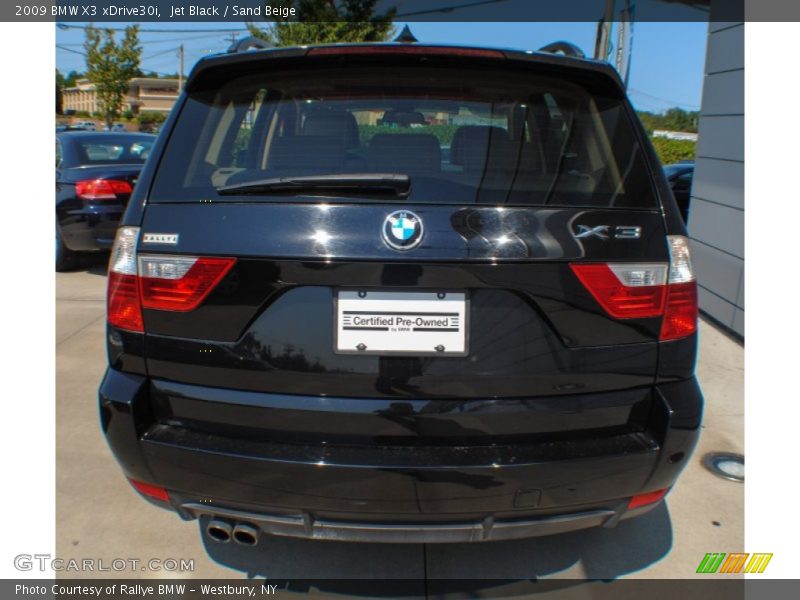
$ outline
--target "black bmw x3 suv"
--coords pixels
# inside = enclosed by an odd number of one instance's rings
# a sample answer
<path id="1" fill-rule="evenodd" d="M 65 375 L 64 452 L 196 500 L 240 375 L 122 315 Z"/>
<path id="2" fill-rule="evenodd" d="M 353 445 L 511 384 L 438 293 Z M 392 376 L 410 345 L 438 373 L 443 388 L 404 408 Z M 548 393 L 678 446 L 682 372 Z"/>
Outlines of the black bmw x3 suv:
<path id="1" fill-rule="evenodd" d="M 697 344 L 697 293 L 685 228 L 662 169 L 614 69 L 603 63 L 544 53 L 408 44 L 358 44 L 265 50 L 211 57 L 198 62 L 154 147 L 128 205 L 113 247 L 108 278 L 108 369 L 99 390 L 101 423 L 110 446 L 132 486 L 146 498 L 188 519 L 199 518 L 212 540 L 254 545 L 263 533 L 321 539 L 414 542 L 485 541 L 542 535 L 616 523 L 654 508 L 677 479 L 698 439 L 703 400 L 694 374 Z"/>

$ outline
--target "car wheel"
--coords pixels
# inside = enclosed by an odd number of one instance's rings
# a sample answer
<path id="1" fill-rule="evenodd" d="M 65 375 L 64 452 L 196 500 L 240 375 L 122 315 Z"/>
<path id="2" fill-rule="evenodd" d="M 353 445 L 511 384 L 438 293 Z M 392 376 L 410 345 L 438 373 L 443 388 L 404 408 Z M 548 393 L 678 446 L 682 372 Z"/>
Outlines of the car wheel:
<path id="1" fill-rule="evenodd" d="M 74 267 L 77 260 L 77 255 L 68 249 L 64 243 L 59 229 L 56 227 L 55 244 L 55 268 L 57 272 L 62 272 Z"/>

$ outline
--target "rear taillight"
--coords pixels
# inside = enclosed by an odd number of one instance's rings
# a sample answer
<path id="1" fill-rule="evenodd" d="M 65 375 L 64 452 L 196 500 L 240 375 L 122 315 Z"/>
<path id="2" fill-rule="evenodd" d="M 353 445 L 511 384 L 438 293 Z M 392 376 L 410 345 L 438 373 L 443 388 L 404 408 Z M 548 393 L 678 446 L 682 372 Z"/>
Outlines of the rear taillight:
<path id="1" fill-rule="evenodd" d="M 139 227 L 120 227 L 117 232 L 110 259 L 108 277 L 107 306 L 107 318 L 109 324 L 120 329 L 138 332 L 144 332 L 137 273 L 136 252 L 139 231 Z"/>
<path id="2" fill-rule="evenodd" d="M 76 196 L 81 199 L 92 200 L 115 200 L 119 194 L 129 194 L 133 191 L 130 183 L 123 180 L 103 179 L 82 180 L 75 184 L 76 190 Z"/>
<path id="3" fill-rule="evenodd" d="M 235 258 L 201 258 L 177 256 L 152 256 L 139 256 L 139 270 L 142 304 L 145 308 L 183 312 L 192 310 L 200 304 L 228 272 L 235 262 Z"/>
<path id="4" fill-rule="evenodd" d="M 590 293 L 611 317 L 622 319 L 657 317 L 663 313 L 667 268 L 666 264 L 607 264 L 572 264 L 571 268 Z"/>
<path id="5" fill-rule="evenodd" d="M 693 334 L 697 327 L 697 293 L 695 277 L 692 266 L 688 240 L 683 236 L 667 236 L 671 263 L 572 263 L 570 267 L 585 287 L 609 316 L 619 319 L 632 319 L 662 317 L 662 324 L 659 339 L 663 341 L 677 339 Z"/>
<path id="6" fill-rule="evenodd" d="M 233 258 L 197 257 L 160 255 L 137 255 L 138 227 L 119 227 L 112 250 L 109 268 L 107 303 L 109 324 L 120 329 L 138 332 L 144 332 L 142 308 L 185 312 L 193 310 L 201 304 L 237 261 Z"/>
<path id="7" fill-rule="evenodd" d="M 667 237 L 670 256 L 670 266 L 666 304 L 660 335 L 660 339 L 664 341 L 682 338 L 694 334 L 697 329 L 698 307 L 697 285 L 692 263 L 688 239 L 684 236 L 672 235 Z"/>

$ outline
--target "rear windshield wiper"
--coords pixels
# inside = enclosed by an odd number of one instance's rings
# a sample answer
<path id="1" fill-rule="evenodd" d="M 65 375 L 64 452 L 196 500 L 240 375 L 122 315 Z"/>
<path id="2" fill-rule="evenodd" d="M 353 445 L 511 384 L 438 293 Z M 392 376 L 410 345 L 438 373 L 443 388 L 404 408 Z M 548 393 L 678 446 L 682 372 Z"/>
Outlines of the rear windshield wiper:
<path id="1" fill-rule="evenodd" d="M 280 194 L 326 193 L 340 195 L 348 194 L 391 195 L 397 197 L 406 197 L 410 193 L 411 183 L 408 175 L 393 173 L 346 173 L 342 174 L 328 174 L 270 178 L 223 186 L 216 189 L 220 195 L 257 195 Z"/>

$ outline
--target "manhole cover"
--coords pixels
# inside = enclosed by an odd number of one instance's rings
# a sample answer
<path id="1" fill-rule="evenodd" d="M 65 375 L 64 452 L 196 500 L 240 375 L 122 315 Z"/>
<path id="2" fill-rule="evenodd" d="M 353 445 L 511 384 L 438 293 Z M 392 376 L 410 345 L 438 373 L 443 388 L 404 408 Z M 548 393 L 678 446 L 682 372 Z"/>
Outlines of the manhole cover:
<path id="1" fill-rule="evenodd" d="M 714 452 L 705 455 L 703 459 L 703 465 L 714 474 L 725 479 L 738 482 L 744 482 L 745 477 L 744 472 L 744 455 L 730 453 Z"/>

